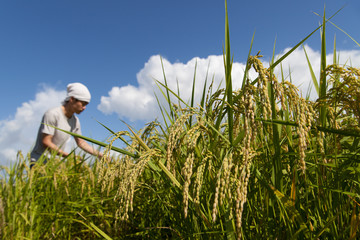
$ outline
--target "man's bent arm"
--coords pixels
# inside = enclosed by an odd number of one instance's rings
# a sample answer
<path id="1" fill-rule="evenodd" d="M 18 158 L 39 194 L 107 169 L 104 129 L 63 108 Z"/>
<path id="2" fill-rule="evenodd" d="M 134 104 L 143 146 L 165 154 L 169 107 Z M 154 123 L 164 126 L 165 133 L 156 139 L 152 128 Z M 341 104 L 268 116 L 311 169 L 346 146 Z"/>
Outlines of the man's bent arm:
<path id="1" fill-rule="evenodd" d="M 80 138 L 75 137 L 75 140 L 78 146 L 85 151 L 91 154 L 100 158 L 104 157 L 103 156 L 103 153 L 102 153 L 98 151 L 92 147 L 84 140 Z"/>
<path id="2" fill-rule="evenodd" d="M 56 145 L 52 142 L 53 135 L 51 135 L 43 133 L 42 136 L 42 143 L 45 147 L 50 149 L 56 151 L 58 155 L 65 157 L 69 155 L 69 154 L 61 149 Z"/>

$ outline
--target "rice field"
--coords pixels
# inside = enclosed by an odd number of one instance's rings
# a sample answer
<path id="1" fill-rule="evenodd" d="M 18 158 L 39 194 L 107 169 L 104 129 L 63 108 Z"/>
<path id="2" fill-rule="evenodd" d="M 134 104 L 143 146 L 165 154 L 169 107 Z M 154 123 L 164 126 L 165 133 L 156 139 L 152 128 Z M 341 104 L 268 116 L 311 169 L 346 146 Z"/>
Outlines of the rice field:
<path id="1" fill-rule="evenodd" d="M 230 47 L 230 35 L 226 13 L 224 59 L 225 79 L 226 87 L 222 89 L 212 85 L 211 79 L 195 79 L 204 83 L 200 105 L 195 105 L 193 96 L 189 101 L 181 99 L 175 89 L 168 89 L 164 68 L 164 79 L 157 81 L 163 95 L 167 102 L 167 106 L 159 105 L 164 121 L 148 123 L 143 129 L 118 132 L 108 129 L 113 135 L 105 144 L 85 137 L 89 141 L 107 148 L 103 159 L 72 158 L 60 159 L 55 156 L 46 164 L 38 164 L 29 170 L 29 156 L 19 152 L 16 163 L 10 167 L 2 167 L 4 178 L 0 178 L 0 239 L 358 239 L 360 222 L 360 124 L 360 68 L 338 64 L 335 57 L 332 63 L 326 62 L 326 43 L 325 39 L 327 19 L 324 15 L 322 24 L 279 59 L 274 59 L 268 68 L 264 67 L 261 56 L 249 54 L 242 87 L 233 90 L 231 75 L 232 59 Z M 322 34 L 320 79 L 312 78 L 319 99 L 313 101 L 303 98 L 296 87 L 288 79 L 274 74 L 274 68 L 281 68 L 281 62 L 312 35 L 320 29 Z M 115 141 L 124 141 L 128 147 L 123 149 L 115 148 Z M 257 77 L 251 80 L 248 73 L 251 69 L 257 72 Z M 114 158 L 109 149 L 120 153 L 119 157 Z M 314 72 L 309 62 L 309 71 Z"/>

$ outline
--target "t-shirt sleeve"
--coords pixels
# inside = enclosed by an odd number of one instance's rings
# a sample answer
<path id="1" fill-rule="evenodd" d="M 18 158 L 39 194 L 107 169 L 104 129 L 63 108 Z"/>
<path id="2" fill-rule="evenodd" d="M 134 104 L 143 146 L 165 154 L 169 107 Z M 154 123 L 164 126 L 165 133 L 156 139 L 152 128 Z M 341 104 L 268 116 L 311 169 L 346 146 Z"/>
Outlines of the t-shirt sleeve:
<path id="1" fill-rule="evenodd" d="M 41 132 L 46 134 L 53 135 L 55 134 L 55 128 L 51 126 L 57 126 L 57 120 L 55 114 L 49 111 L 45 113 L 42 120 L 41 128 Z"/>

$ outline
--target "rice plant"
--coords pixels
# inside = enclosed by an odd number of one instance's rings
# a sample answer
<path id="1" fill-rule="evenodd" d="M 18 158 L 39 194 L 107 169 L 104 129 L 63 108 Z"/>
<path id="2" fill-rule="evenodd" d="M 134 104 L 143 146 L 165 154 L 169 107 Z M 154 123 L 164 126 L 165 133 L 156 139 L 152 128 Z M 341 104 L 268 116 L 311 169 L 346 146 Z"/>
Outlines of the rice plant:
<path id="1" fill-rule="evenodd" d="M 326 62 L 325 26 L 329 21 L 324 14 L 322 24 L 285 54 L 265 68 L 260 54 L 248 56 L 242 88 L 233 90 L 231 77 L 232 59 L 230 48 L 230 32 L 226 12 L 224 57 L 225 89 L 218 88 L 206 78 L 199 107 L 194 105 L 194 88 L 190 103 L 180 97 L 177 91 L 168 87 L 164 68 L 164 79 L 158 79 L 157 83 L 163 96 L 167 101 L 166 107 L 159 104 L 163 117 L 161 122 L 153 121 L 137 132 L 130 127 L 128 131 L 116 132 L 109 130 L 113 136 L 105 143 L 81 136 L 72 134 L 107 148 L 105 156 L 101 160 L 89 161 L 84 155 L 82 160 L 71 157 L 61 160 L 55 156 L 46 164 L 38 164 L 32 169 L 28 169 L 28 158 L 19 154 L 17 163 L 10 168 L 4 168 L 6 179 L 1 179 L 0 198 L 0 239 L 356 239 L 360 237 L 359 192 L 360 173 L 359 140 L 360 109 L 358 103 L 360 96 L 360 69 L 350 66 L 340 65 L 335 61 L 330 66 Z M 281 62 L 321 28 L 322 34 L 320 79 L 312 74 L 315 87 L 319 97 L 315 102 L 302 97 L 297 88 L 288 79 L 274 74 L 274 69 L 281 66 Z M 126 143 L 126 149 L 120 149 L 113 146 L 115 139 L 120 139 Z M 252 68 L 258 76 L 252 80 L 248 73 Z M 110 155 L 110 149 L 121 154 L 115 158 Z M 315 72 L 309 61 L 309 72 Z"/>

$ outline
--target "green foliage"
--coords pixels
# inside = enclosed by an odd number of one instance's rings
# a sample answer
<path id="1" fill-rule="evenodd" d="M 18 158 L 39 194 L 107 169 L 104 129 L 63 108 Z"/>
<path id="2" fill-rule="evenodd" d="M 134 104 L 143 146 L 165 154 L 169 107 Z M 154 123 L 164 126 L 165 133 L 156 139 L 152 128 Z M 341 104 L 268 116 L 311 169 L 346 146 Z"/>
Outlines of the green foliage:
<path id="1" fill-rule="evenodd" d="M 29 158 L 19 155 L 17 163 L 10 168 L 3 168 L 5 178 L 1 179 L 0 196 L 0 239 L 356 239 L 360 237 L 359 191 L 360 171 L 360 109 L 357 102 L 360 97 L 360 69 L 336 64 L 326 66 L 325 24 L 330 20 L 323 17 L 324 23 L 277 60 L 273 59 L 268 69 L 263 67 L 260 54 L 253 56 L 249 53 L 241 89 L 232 89 L 231 71 L 232 61 L 230 47 L 229 26 L 226 13 L 224 57 L 226 88 L 213 91 L 213 83 L 208 87 L 205 79 L 200 107 L 194 107 L 196 69 L 195 65 L 192 95 L 190 105 L 180 98 L 180 94 L 168 88 L 164 66 L 164 81 L 156 81 L 166 101 L 166 106 L 159 105 L 164 118 L 162 124 L 155 122 L 150 123 L 138 132 L 129 127 L 129 131 L 117 133 L 107 128 L 113 136 L 107 144 L 81 136 L 77 136 L 106 148 L 104 159 L 94 161 L 71 158 L 60 160 L 54 155 L 46 164 L 37 163 L 30 171 L 27 162 Z M 308 58 L 309 69 L 320 99 L 314 102 L 302 98 L 294 86 L 282 76 L 279 82 L 273 71 L 290 54 L 320 28 L 322 29 L 322 61 L 319 81 L 315 76 L 314 71 Z M 118 138 L 126 143 L 126 149 L 120 149 L 111 145 Z M 251 80 L 248 74 L 251 68 L 259 75 Z M 110 150 L 118 152 L 118 157 L 110 156 Z M 177 104 L 171 101 L 171 97 L 175 97 Z"/>

